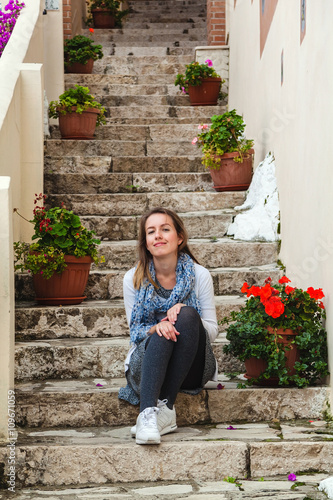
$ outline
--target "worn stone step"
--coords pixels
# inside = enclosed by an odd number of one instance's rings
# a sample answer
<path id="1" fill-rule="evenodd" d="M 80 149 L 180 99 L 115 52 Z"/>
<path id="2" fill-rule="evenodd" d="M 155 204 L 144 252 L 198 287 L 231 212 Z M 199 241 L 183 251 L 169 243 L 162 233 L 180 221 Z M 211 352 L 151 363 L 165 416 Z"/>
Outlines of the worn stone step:
<path id="1" fill-rule="evenodd" d="M 63 75 L 68 88 L 69 84 L 73 86 L 76 84 L 82 85 L 90 87 L 90 85 L 99 84 L 119 84 L 123 85 L 128 84 L 149 85 L 153 85 L 157 84 L 161 85 L 170 84 L 170 85 L 174 84 L 176 74 L 147 74 L 143 75 L 125 74 L 118 73 L 114 74 L 76 74 L 69 74 L 71 73 Z"/>
<path id="2" fill-rule="evenodd" d="M 177 73 L 183 73 L 185 69 L 185 65 L 190 63 L 194 58 L 191 56 L 169 56 L 162 59 L 158 57 L 150 56 L 137 57 L 131 56 L 124 57 L 110 56 L 104 56 L 103 59 L 95 61 L 94 66 L 94 73 L 101 74 L 114 74 L 131 75 L 170 74 L 176 77 Z"/>
<path id="3" fill-rule="evenodd" d="M 152 22 L 148 22 L 136 21 L 134 15 L 131 19 L 127 16 L 123 22 L 123 27 L 118 31 L 124 34 L 124 38 L 134 30 L 139 30 L 139 32 L 149 32 L 154 29 L 158 30 L 167 29 L 171 32 L 182 33 L 184 29 L 197 28 L 206 29 L 206 21 L 201 17 L 196 20 L 189 18 L 183 22 L 179 21 L 171 23 L 163 22 L 163 20 Z M 109 30 L 97 29 L 91 37 L 95 40 L 101 41 L 101 37 L 107 40 L 110 35 L 115 31 L 113 28 L 112 32 Z M 82 32 L 85 36 L 90 36 L 89 29 L 83 29 Z"/>
<path id="4" fill-rule="evenodd" d="M 144 27 L 138 28 L 132 27 L 127 29 L 127 24 L 121 29 L 108 30 L 108 31 L 101 30 L 95 31 L 92 37 L 95 43 L 101 43 L 101 44 L 113 42 L 118 40 L 130 44 L 132 40 L 140 40 L 144 42 L 149 42 L 153 40 L 156 42 L 160 41 L 164 41 L 170 44 L 178 40 L 190 41 L 195 37 L 200 40 L 205 40 L 207 31 L 206 26 L 201 21 L 201 24 L 187 23 L 173 23 L 168 25 L 160 23 L 150 24 L 148 29 Z"/>
<path id="5" fill-rule="evenodd" d="M 213 238 L 222 237 L 226 235 L 228 228 L 232 221 L 235 213 L 228 209 L 224 211 L 210 211 L 206 212 L 181 215 L 184 221 L 191 238 Z M 124 241 L 132 239 L 137 239 L 138 235 L 139 217 L 128 217 L 122 218 L 116 217 L 97 217 L 91 216 L 80 219 L 87 228 L 95 231 L 99 238 L 106 240 L 120 240 Z"/>
<path id="6" fill-rule="evenodd" d="M 129 333 L 123 301 L 111 299 L 113 300 L 86 300 L 79 305 L 73 306 L 40 306 L 33 302 L 16 302 L 15 319 L 16 340 L 21 342 L 25 341 L 69 338 L 74 339 L 109 339 L 115 337 L 128 337 Z M 244 298 L 238 295 L 234 296 L 215 297 L 218 320 L 221 319 L 233 310 L 238 310 L 244 302 Z M 124 273 L 113 273 L 113 277 L 118 279 L 116 285 L 122 287 L 122 281 Z M 223 332 L 221 327 L 221 336 Z"/>
<path id="7" fill-rule="evenodd" d="M 98 98 L 103 95 L 104 96 L 110 95 L 113 96 L 153 96 L 157 95 L 161 96 L 172 95 L 179 95 L 179 89 L 173 84 L 166 84 L 164 83 L 152 85 L 146 84 L 147 85 L 129 84 L 117 84 L 101 83 L 93 84 L 94 83 L 88 85 L 92 94 Z M 66 82 L 66 89 L 71 88 L 73 84 L 70 82 Z"/>
<path id="8" fill-rule="evenodd" d="M 181 123 L 185 124 L 196 123 L 197 125 L 208 122 L 213 115 L 223 114 L 226 110 L 226 106 L 223 104 L 214 106 L 172 106 L 164 105 L 151 107 L 147 106 L 128 106 L 110 107 L 107 109 L 109 118 L 107 120 L 108 123 L 114 124 L 118 123 L 137 124 L 164 124 Z M 189 96 L 183 96 L 186 100 Z"/>
<path id="9" fill-rule="evenodd" d="M 273 477 L 268 476 L 262 477 L 258 480 L 254 480 L 248 476 L 237 484 L 233 484 L 224 480 L 210 481 L 197 480 L 192 477 L 185 481 L 164 481 L 125 483 L 113 483 L 109 485 L 81 487 L 72 487 L 65 490 L 60 487 L 38 488 L 23 488 L 16 494 L 15 499 L 20 500 L 48 500 L 52 499 L 71 500 L 80 500 L 89 498 L 89 500 L 107 500 L 111 499 L 118 500 L 123 496 L 129 500 L 151 500 L 153 494 L 158 499 L 178 500 L 186 495 L 186 500 L 227 500 L 257 498 L 280 500 L 306 498 L 320 500 L 326 500 L 326 494 L 317 490 L 320 483 L 329 477 L 329 473 L 310 473 L 301 476 L 302 485 L 293 490 L 287 474 Z"/>
<path id="10" fill-rule="evenodd" d="M 109 378 L 118 378 L 124 375 L 124 362 L 129 349 L 129 337 L 110 337 L 108 338 L 72 338 L 50 339 L 16 342 L 15 349 L 15 381 L 60 379 L 78 379 L 90 377 Z M 242 369 L 243 364 L 223 353 L 223 347 L 226 342 L 224 337 L 214 342 L 212 346 L 218 365 L 219 372 L 226 371 L 234 372 Z"/>
<path id="11" fill-rule="evenodd" d="M 109 124 L 102 127 L 97 127 L 95 136 L 97 140 L 130 141 L 148 141 L 146 142 L 157 141 L 174 142 L 179 140 L 191 142 L 198 133 L 198 125 L 193 123 L 194 124 L 171 124 L 133 125 L 118 125 Z M 54 139 L 60 139 L 60 132 L 58 126 L 51 126 L 51 137 Z M 155 96 L 145 96 L 146 100 L 152 99 Z M 128 97 L 122 96 L 123 99 L 129 99 Z M 132 96 L 136 98 L 143 96 Z M 120 98 L 113 96 L 117 99 Z"/>
<path id="12" fill-rule="evenodd" d="M 141 39 L 139 45 L 135 40 L 124 42 L 111 42 L 107 44 L 103 44 L 102 48 L 104 56 L 117 56 L 115 57 L 140 56 L 149 55 L 161 57 L 176 56 L 190 56 L 194 60 L 195 55 L 194 46 L 205 45 L 205 40 L 199 39 L 191 42 L 187 42 L 187 45 L 180 47 L 180 42 L 175 42 L 176 45 L 168 43 L 167 41 L 164 42 L 164 46 L 156 46 L 158 45 L 162 45 L 162 42 L 153 40 L 149 42 L 145 42 Z"/>
<path id="13" fill-rule="evenodd" d="M 153 14 L 155 13 L 149 11 L 149 14 L 136 13 L 134 14 L 129 14 L 127 22 L 130 26 L 131 21 L 138 22 L 142 22 L 142 26 L 146 23 L 159 23 L 162 21 L 169 24 L 174 23 L 182 23 L 191 22 L 198 23 L 201 21 L 206 22 L 206 16 L 203 12 L 196 15 L 190 16 L 189 13 L 178 13 L 177 15 L 173 14 L 165 13 L 162 19 L 160 13 Z M 124 29 L 127 27 L 124 25 Z"/>
<path id="14" fill-rule="evenodd" d="M 177 423 L 180 427 L 188 425 L 208 424 L 212 426 L 222 423 L 232 424 L 237 429 L 241 422 L 265 422 L 275 419 L 283 421 L 290 421 L 298 419 L 321 419 L 326 408 L 326 403 L 329 399 L 329 388 L 325 386 L 308 387 L 303 389 L 291 388 L 248 387 L 244 389 L 237 389 L 236 387 L 241 378 L 231 378 L 222 374 L 217 382 L 224 387 L 220 390 L 216 389 L 217 383 L 210 382 L 206 385 L 212 389 L 205 389 L 196 396 L 179 393 L 176 403 Z M 118 399 L 118 389 L 126 384 L 125 379 L 113 379 L 50 380 L 46 382 L 38 381 L 17 383 L 15 387 L 16 393 L 16 422 L 18 426 L 53 428 L 63 426 L 70 427 L 101 426 L 129 426 L 134 424 L 139 409 Z M 234 432 L 229 432 L 231 436 L 225 435 L 225 439 L 233 439 Z M 274 438 L 277 434 L 272 434 L 264 439 Z M 250 432 L 245 438 L 250 439 Z M 275 429 L 279 435 L 281 430 Z M 289 432 L 288 440 L 292 437 Z"/>
<path id="15" fill-rule="evenodd" d="M 210 269 L 213 278 L 214 288 L 214 292 L 218 300 L 228 299 L 228 295 L 238 295 L 245 280 L 249 285 L 256 284 L 262 284 L 269 275 L 275 283 L 281 276 L 281 271 L 274 263 L 260 266 L 233 268 L 222 268 Z M 119 270 L 105 269 L 91 271 L 89 277 L 85 293 L 89 300 L 106 300 L 123 298 L 123 289 L 122 282 L 125 270 Z M 16 289 L 16 301 L 33 301 L 35 297 L 31 277 L 27 274 L 16 273 L 15 277 Z M 222 312 L 221 318 L 228 314 Z M 220 306 L 218 304 L 218 312 Z"/>
<path id="16" fill-rule="evenodd" d="M 67 173 L 80 174 L 106 174 L 111 172 L 116 173 L 131 173 L 137 171 L 142 173 L 147 172 L 166 173 L 164 172 L 176 173 L 203 172 L 205 169 L 199 157 L 119 157 L 113 158 L 109 156 L 54 156 L 44 155 L 44 170 L 45 174 L 63 174 Z"/>
<path id="17" fill-rule="evenodd" d="M 228 208 L 232 208 L 240 204 L 244 198 L 244 192 L 226 192 L 222 193 L 210 192 L 192 192 L 188 193 L 136 193 L 124 194 L 120 193 L 112 194 L 88 194 L 82 195 L 78 194 L 64 195 L 50 194 L 48 197 L 48 205 L 53 206 L 60 206 L 62 200 L 68 209 L 81 216 L 102 215 L 100 216 L 127 215 L 141 215 L 151 208 L 158 206 L 166 206 L 171 209 L 183 214 L 202 210 L 220 210 Z"/>

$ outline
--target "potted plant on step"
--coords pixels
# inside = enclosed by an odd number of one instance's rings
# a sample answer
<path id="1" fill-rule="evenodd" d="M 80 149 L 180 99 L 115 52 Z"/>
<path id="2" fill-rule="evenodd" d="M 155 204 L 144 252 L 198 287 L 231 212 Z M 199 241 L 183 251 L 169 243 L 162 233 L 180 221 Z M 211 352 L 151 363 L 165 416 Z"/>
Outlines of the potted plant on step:
<path id="1" fill-rule="evenodd" d="M 94 27 L 98 29 L 111 29 L 117 27 L 121 27 L 122 23 L 122 18 L 128 14 L 128 10 L 120 10 L 120 2 L 117 0 L 94 0 L 89 4 L 88 2 L 89 10 L 89 15 L 87 19 L 87 24 L 89 25 L 93 22 Z"/>
<path id="2" fill-rule="evenodd" d="M 273 286 L 269 277 L 263 286 L 249 286 L 245 282 L 241 291 L 246 294 L 248 298 L 244 306 L 238 311 L 234 311 L 227 317 L 222 320 L 222 324 L 229 324 L 227 331 L 227 339 L 230 343 L 224 347 L 224 352 L 235 356 L 245 363 L 247 384 L 282 386 L 294 385 L 301 387 L 314 384 L 328 374 L 327 355 L 327 337 L 323 322 L 325 318 L 325 309 L 321 300 L 324 296 L 322 289 L 314 289 L 310 286 L 306 291 L 289 285 L 290 280 L 285 275 Z"/>
<path id="3" fill-rule="evenodd" d="M 189 95 L 191 105 L 196 106 L 202 105 L 200 106 L 216 105 L 219 97 L 223 97 L 221 90 L 221 86 L 224 82 L 214 69 L 212 61 L 208 59 L 202 65 L 197 62 L 192 62 L 186 66 L 185 74 L 177 74 L 175 85 L 178 86 L 181 92 Z"/>
<path id="4" fill-rule="evenodd" d="M 193 139 L 192 144 L 195 144 L 202 148 L 203 155 L 202 162 L 210 172 L 214 185 L 215 191 L 233 191 L 246 190 L 250 185 L 253 173 L 253 141 L 245 138 L 244 135 L 245 124 L 242 116 L 238 115 L 234 109 L 221 115 L 214 115 L 211 119 L 211 125 L 206 124 L 202 124 L 197 128 L 202 131 Z"/>
<path id="5" fill-rule="evenodd" d="M 65 70 L 67 73 L 90 74 L 92 73 L 94 61 L 103 57 L 102 45 L 95 45 L 92 39 L 82 35 L 77 35 L 72 38 L 64 41 L 64 50 Z M 92 33 L 94 32 L 93 27 L 88 30 Z"/>
<path id="6" fill-rule="evenodd" d="M 32 275 L 36 296 L 36 301 L 42 304 L 51 305 L 79 304 L 85 299 L 84 292 L 92 261 L 96 264 L 103 262 L 104 258 L 98 258 L 97 248 L 101 241 L 95 237 L 95 232 L 87 230 L 81 223 L 80 218 L 71 211 L 67 210 L 64 206 L 47 209 L 44 206 L 46 195 L 36 195 L 32 221 L 27 221 L 34 225 L 33 243 L 14 242 L 15 260 L 14 264 L 15 270 L 26 271 Z"/>
<path id="7" fill-rule="evenodd" d="M 105 116 L 105 108 L 99 103 L 95 99 L 90 93 L 89 88 L 77 85 L 69 89 L 59 96 L 59 101 L 50 101 L 49 110 L 49 118 L 59 118 L 59 127 L 61 135 L 63 139 L 75 139 L 86 140 L 94 138 L 95 127 L 106 123 Z"/>

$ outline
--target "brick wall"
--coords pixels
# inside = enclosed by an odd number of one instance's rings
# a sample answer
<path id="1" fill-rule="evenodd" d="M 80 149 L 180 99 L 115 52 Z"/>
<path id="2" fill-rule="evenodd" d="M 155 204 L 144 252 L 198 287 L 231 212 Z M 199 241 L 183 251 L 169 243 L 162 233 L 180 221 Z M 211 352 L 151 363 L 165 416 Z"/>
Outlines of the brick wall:
<path id="1" fill-rule="evenodd" d="M 207 0 L 207 25 L 208 45 L 224 45 L 226 42 L 226 0 Z"/>
<path id="2" fill-rule="evenodd" d="M 72 13 L 71 0 L 63 0 L 63 25 L 64 39 L 67 39 L 72 37 Z"/>

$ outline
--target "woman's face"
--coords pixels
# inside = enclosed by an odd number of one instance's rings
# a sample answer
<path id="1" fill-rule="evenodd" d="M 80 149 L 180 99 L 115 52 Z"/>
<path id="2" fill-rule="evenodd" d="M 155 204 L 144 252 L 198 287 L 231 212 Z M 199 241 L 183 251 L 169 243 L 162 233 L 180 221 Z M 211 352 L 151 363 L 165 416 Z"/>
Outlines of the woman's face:
<path id="1" fill-rule="evenodd" d="M 174 254 L 178 255 L 178 246 L 182 243 L 183 239 L 178 235 L 173 223 L 172 219 L 169 215 L 161 213 L 156 213 L 148 217 L 145 227 L 146 235 L 146 246 L 152 256 L 156 258 Z"/>

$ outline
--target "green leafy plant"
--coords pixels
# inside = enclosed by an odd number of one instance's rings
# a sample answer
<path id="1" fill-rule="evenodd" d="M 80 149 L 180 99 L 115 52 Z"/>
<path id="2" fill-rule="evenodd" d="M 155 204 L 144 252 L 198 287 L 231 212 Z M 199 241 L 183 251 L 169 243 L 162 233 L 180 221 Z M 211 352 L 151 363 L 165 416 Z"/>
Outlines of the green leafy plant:
<path id="1" fill-rule="evenodd" d="M 250 287 L 245 282 L 241 290 L 248 298 L 244 306 L 238 311 L 233 311 L 221 321 L 221 324 L 229 324 L 227 331 L 227 338 L 230 343 L 224 347 L 224 352 L 236 356 L 242 361 L 252 358 L 262 359 L 267 362 L 267 369 L 256 379 L 247 380 L 248 385 L 277 376 L 279 385 L 295 385 L 302 387 L 315 384 L 318 380 L 328 374 L 327 353 L 327 335 L 323 323 L 326 316 L 324 306 L 321 300 L 324 296 L 322 289 L 314 289 L 310 286 L 306 291 L 289 285 L 290 280 L 284 275 L 275 286 L 271 284 L 271 279 L 267 278 L 263 286 L 254 286 Z M 278 329 L 290 329 L 297 333 L 294 342 L 300 352 L 300 361 L 296 361 L 295 366 L 296 374 L 290 375 L 285 365 L 285 347 L 282 343 L 282 338 L 276 333 Z M 272 327 L 273 334 L 269 332 L 267 327 Z"/>
<path id="2" fill-rule="evenodd" d="M 220 78 L 213 67 L 213 64 L 211 60 L 207 59 L 204 63 L 200 64 L 197 62 L 192 62 L 185 66 L 185 74 L 177 74 L 175 81 L 175 86 L 178 86 L 180 91 L 185 94 L 187 94 L 189 85 L 193 86 L 197 86 L 201 85 L 203 79 L 212 77 L 215 78 Z M 226 81 L 222 79 L 221 84 Z M 225 97 L 225 94 L 219 96 L 221 97 Z"/>
<path id="3" fill-rule="evenodd" d="M 26 271 L 32 274 L 41 274 L 47 279 L 51 277 L 55 272 L 60 273 L 66 268 L 65 259 L 65 255 L 72 255 L 78 257 L 90 256 L 96 265 L 105 260 L 98 257 L 97 248 L 101 241 L 95 237 L 95 232 L 86 229 L 82 224 L 80 218 L 71 211 L 67 210 L 65 206 L 46 209 L 44 206 L 46 196 L 41 194 L 36 196 L 35 201 L 35 207 L 33 211 L 33 219 L 27 222 L 34 224 L 34 233 L 31 240 L 37 240 L 31 244 L 20 242 L 14 242 L 14 253 L 15 257 L 14 264 L 15 270 Z M 16 209 L 13 210 L 26 220 Z"/>
<path id="4" fill-rule="evenodd" d="M 249 140 L 244 137 L 245 124 L 242 116 L 238 115 L 235 109 L 220 115 L 214 115 L 211 119 L 211 125 L 205 124 L 198 125 L 198 129 L 202 131 L 192 140 L 192 144 L 196 144 L 197 146 L 202 148 L 203 155 L 202 162 L 207 168 L 214 169 L 219 169 L 221 162 L 221 156 L 226 153 L 238 152 L 238 156 L 233 160 L 237 162 L 243 162 L 243 159 L 249 155 L 253 145 L 253 140 Z"/>
<path id="5" fill-rule="evenodd" d="M 120 10 L 120 1 L 116 0 L 93 0 L 91 3 L 87 2 L 89 14 L 87 18 L 86 23 L 89 27 L 93 22 L 92 13 L 93 10 L 105 10 L 114 15 L 115 17 L 115 23 L 116 27 L 122 27 L 122 19 L 129 13 L 129 9 Z"/>
<path id="6" fill-rule="evenodd" d="M 81 35 L 77 35 L 72 38 L 64 41 L 64 50 L 65 68 L 75 63 L 86 64 L 90 58 L 94 60 L 94 61 L 103 57 L 102 45 L 94 45 L 94 41 L 85 36 Z M 93 27 L 89 29 L 93 34 Z"/>
<path id="7" fill-rule="evenodd" d="M 106 123 L 105 116 L 105 108 L 95 100 L 94 96 L 90 94 L 89 88 L 77 85 L 75 87 L 69 89 L 59 96 L 59 101 L 51 101 L 49 105 L 49 118 L 58 118 L 60 114 L 66 114 L 74 112 L 82 115 L 82 112 L 92 108 L 98 109 L 100 112 L 97 117 L 96 127 Z"/>

